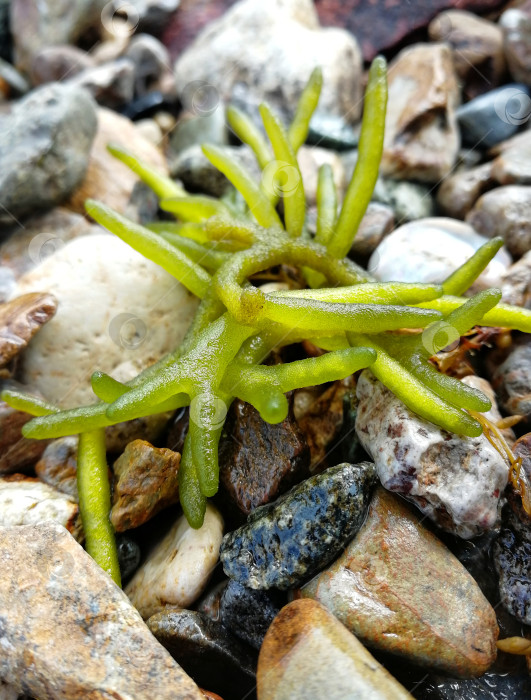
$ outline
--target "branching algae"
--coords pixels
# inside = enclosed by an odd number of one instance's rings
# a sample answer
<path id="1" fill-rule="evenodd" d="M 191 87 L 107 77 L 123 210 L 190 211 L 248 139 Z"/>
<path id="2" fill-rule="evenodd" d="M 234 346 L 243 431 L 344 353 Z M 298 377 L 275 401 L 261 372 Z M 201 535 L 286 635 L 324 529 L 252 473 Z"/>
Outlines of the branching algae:
<path id="1" fill-rule="evenodd" d="M 531 332 L 531 312 L 500 303 L 501 291 L 493 288 L 466 299 L 462 296 L 502 246 L 502 239 L 490 240 L 442 284 L 377 283 L 347 256 L 376 182 L 383 145 L 387 92 L 385 60 L 378 58 L 372 63 L 366 96 L 357 164 L 338 215 L 337 197 L 330 167 L 322 166 L 318 176 L 316 236 L 310 237 L 305 226 L 305 195 L 296 153 L 305 140 L 321 87 L 321 73 L 316 69 L 303 93 L 292 124 L 286 131 L 266 104 L 259 109 L 269 143 L 245 115 L 232 108 L 226 113 L 233 131 L 253 150 L 263 174 L 260 184 L 216 146 L 203 146 L 204 154 L 235 188 L 231 196 L 220 199 L 188 194 L 172 180 L 162 176 L 121 148 L 110 147 L 112 153 L 136 172 L 159 195 L 161 208 L 175 214 L 179 223 L 155 223 L 148 229 L 128 220 L 101 203 L 86 201 L 87 214 L 148 258 L 164 268 L 202 301 L 182 346 L 124 385 L 100 371 L 91 376 L 98 403 L 65 411 L 14 391 L 3 392 L 5 402 L 37 416 L 22 428 L 26 438 L 54 438 L 79 433 L 78 485 L 88 552 L 119 582 L 119 572 L 109 519 L 110 502 L 104 446 L 104 428 L 115 423 L 190 405 L 191 421 L 182 456 L 179 478 L 181 505 L 190 524 L 196 528 L 202 525 L 207 500 L 218 490 L 218 445 L 226 409 L 235 397 L 251 403 L 265 420 L 275 424 L 287 417 L 286 391 L 340 379 L 367 367 L 415 413 L 449 431 L 468 436 L 480 436 L 483 426 L 470 412 L 487 412 L 491 402 L 479 391 L 439 372 L 429 361 L 436 352 L 477 325 L 506 327 Z M 282 264 L 299 268 L 308 288 L 264 293 L 249 281 L 254 274 Z M 273 366 L 261 365 L 272 349 L 306 340 L 327 351 L 320 356 Z M 278 199 L 282 198 L 283 216 L 279 215 Z"/>

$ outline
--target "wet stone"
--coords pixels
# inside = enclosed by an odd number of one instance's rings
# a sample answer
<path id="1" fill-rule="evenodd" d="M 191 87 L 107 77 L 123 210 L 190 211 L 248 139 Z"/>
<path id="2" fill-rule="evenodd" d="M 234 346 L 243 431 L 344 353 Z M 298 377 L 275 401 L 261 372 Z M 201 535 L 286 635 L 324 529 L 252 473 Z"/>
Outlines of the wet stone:
<path id="1" fill-rule="evenodd" d="M 195 684 L 154 638 L 124 594 L 111 579 L 59 524 L 41 523 L 37 525 L 22 527 L 0 527 L 0 613 L 3 645 L 0 660 L 0 677 L 36 698 L 67 698 L 74 700 L 109 698 L 116 700 L 175 700 L 202 700 L 202 696 Z"/>
<path id="2" fill-rule="evenodd" d="M 225 536 L 219 554 L 226 574 L 243 585 L 255 589 L 277 588 L 283 590 L 299 585 L 333 560 L 362 524 L 375 476 L 374 464 L 366 462 L 356 465 L 344 463 L 331 468 L 293 488 L 286 494 L 273 503 L 256 509 L 248 518 L 247 524 Z"/>
<path id="3" fill-rule="evenodd" d="M 177 502 L 179 497 L 178 474 L 180 463 L 180 454 L 165 448 L 157 448 L 144 440 L 135 440 L 128 444 L 122 455 L 114 462 L 113 469 L 115 480 L 111 513 L 111 521 L 116 531 L 121 532 L 138 527 L 146 522 L 163 509 Z"/>
<path id="4" fill-rule="evenodd" d="M 235 637 L 222 625 L 213 621 L 200 613 L 187 610 L 166 610 L 151 617 L 147 622 L 149 629 L 189 675 L 201 686 L 206 687 L 230 698 L 239 698 L 254 689 L 256 661 L 252 651 Z"/>
<path id="5" fill-rule="evenodd" d="M 356 432 L 364 448 L 373 457 L 382 485 L 410 500 L 442 529 L 465 538 L 473 537 L 495 527 L 499 520 L 500 499 L 507 481 L 507 466 L 504 459 L 485 437 L 469 438 L 450 433 L 421 418 L 412 412 L 366 369 L 358 379 L 357 392 L 359 402 L 356 423 Z"/>
<path id="6" fill-rule="evenodd" d="M 229 581 L 222 594 L 220 604 L 221 621 L 232 633 L 257 650 L 260 650 L 264 637 L 270 625 L 286 601 L 284 596 L 275 591 L 263 591 L 250 589 L 233 580 Z"/>
<path id="7" fill-rule="evenodd" d="M 215 622 L 220 621 L 220 613 L 221 599 L 229 580 L 225 579 L 224 580 L 216 584 L 212 589 L 208 590 L 196 604 L 196 610 Z"/>
<path id="8" fill-rule="evenodd" d="M 531 678 L 527 675 L 519 674 L 515 675 L 487 673 L 480 678 L 460 680 L 430 674 L 429 678 L 419 686 L 417 697 L 425 697 L 432 700 L 524 700 L 531 697 Z"/>
<path id="9" fill-rule="evenodd" d="M 449 550 L 426 528 L 402 499 L 381 488 L 375 492 L 367 518 L 357 535 L 333 564 L 301 589 L 302 596 L 315 599 L 325 606 L 363 642 L 372 647 L 407 659 L 415 664 L 439 669 L 456 676 L 467 677 L 480 675 L 488 669 L 496 658 L 496 641 L 498 634 L 495 613 L 474 580 Z"/>
<path id="10" fill-rule="evenodd" d="M 296 600 L 284 607 L 274 621 L 267 634 L 259 656 L 257 676 L 258 700 L 337 700 L 342 699 L 355 700 L 411 700 L 412 696 L 379 664 L 356 638 L 329 612 L 320 604 L 312 600 Z"/>
<path id="11" fill-rule="evenodd" d="M 291 414 L 282 422 L 275 425 L 265 422 L 251 405 L 237 399 L 231 406 L 224 429 L 219 448 L 220 482 L 224 491 L 241 512 L 248 514 L 257 507 L 267 503 L 305 477 L 308 473 L 309 453 L 303 434 Z"/>

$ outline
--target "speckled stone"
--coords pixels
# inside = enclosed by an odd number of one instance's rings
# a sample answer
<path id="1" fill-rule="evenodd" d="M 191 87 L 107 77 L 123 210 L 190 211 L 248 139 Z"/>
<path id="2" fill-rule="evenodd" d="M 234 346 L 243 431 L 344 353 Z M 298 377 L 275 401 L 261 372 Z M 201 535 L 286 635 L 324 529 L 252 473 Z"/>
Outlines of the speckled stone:
<path id="1" fill-rule="evenodd" d="M 437 192 L 437 203 L 444 214 L 452 218 L 463 219 L 473 206 L 479 196 L 495 184 L 491 174 L 493 164 L 489 163 L 482 164 L 470 169 L 459 170 L 443 180 Z"/>
<path id="2" fill-rule="evenodd" d="M 67 436 L 52 441 L 48 444 L 41 457 L 35 466 L 35 471 L 40 480 L 47 484 L 68 495 L 78 503 L 77 476 L 77 460 L 78 436 Z"/>
<path id="3" fill-rule="evenodd" d="M 327 565 L 341 550 L 358 529 L 363 521 L 375 475 L 374 464 L 365 462 L 358 465 L 343 464 L 333 467 L 293 488 L 275 502 L 258 508 L 249 516 L 247 524 L 225 536 L 221 547 L 220 556 L 226 574 L 243 585 L 255 589 L 288 589 L 299 585 L 321 568 Z"/>
<path id="4" fill-rule="evenodd" d="M 135 440 L 128 444 L 122 455 L 114 462 L 113 469 L 115 480 L 111 513 L 111 521 L 116 531 L 121 532 L 138 527 L 146 522 L 163 509 L 178 501 L 178 474 L 180 463 L 180 454 L 165 448 L 158 448 L 143 440 Z"/>
<path id="5" fill-rule="evenodd" d="M 484 436 L 469 438 L 450 433 L 419 417 L 411 411 L 366 369 L 357 382 L 357 396 L 359 401 L 356 425 L 356 432 L 364 448 L 374 459 L 382 485 L 412 501 L 425 514 L 443 529 L 465 538 L 470 538 L 496 526 L 498 522 L 500 498 L 507 481 L 507 466 L 503 458 Z"/>
<path id="6" fill-rule="evenodd" d="M 64 527 L 79 541 L 83 541 L 83 534 L 79 510 L 77 503 L 59 491 L 35 478 L 14 474 L 14 475 L 0 479 L 0 526 L 15 526 L 30 525 L 45 521 L 52 521 L 58 523 Z"/>
<path id="7" fill-rule="evenodd" d="M 153 616 L 146 623 L 154 635 L 194 680 L 201 686 L 205 686 L 229 698 L 242 698 L 254 689 L 256 682 L 255 676 L 256 662 L 255 654 L 227 630 L 221 623 L 217 623 L 198 612 L 186 610 L 173 610 L 169 609 Z"/>
<path id="8" fill-rule="evenodd" d="M 285 602 L 285 597 L 275 591 L 263 591 L 247 588 L 236 581 L 230 579 L 222 594 L 220 604 L 220 615 L 222 623 L 244 642 L 259 650 L 262 644 L 265 635 L 271 623 L 278 613 Z"/>
<path id="9" fill-rule="evenodd" d="M 257 679 L 258 700 L 370 700 L 405 700 L 413 698 L 371 655 L 349 631 L 329 612 L 317 602 L 310 600 L 296 600 L 284 607 L 271 626 L 267 634 L 259 656 Z"/>
<path id="10" fill-rule="evenodd" d="M 466 677 L 482 675 L 496 658 L 496 641 L 498 633 L 495 613 L 472 577 L 444 545 L 427 529 L 402 499 L 380 487 L 372 500 L 365 523 L 340 558 L 301 590 L 302 596 L 316 599 L 324 605 L 363 642 L 375 648 L 407 658 L 414 663 L 440 669 L 452 675 Z"/>
<path id="11" fill-rule="evenodd" d="M 193 529 L 188 523 L 184 515 L 179 518 L 170 530 L 153 548 L 140 568 L 124 590 L 145 620 L 169 605 L 188 607 L 199 597 L 205 588 L 218 560 L 218 554 L 223 532 L 223 520 L 219 512 L 208 503 L 203 524 L 200 529 Z"/>
<path id="12" fill-rule="evenodd" d="M 202 700 L 202 695 L 194 683 L 154 638 L 120 589 L 68 533 L 64 528 L 55 523 L 41 523 L 33 526 L 0 528 L 0 618 L 2 622 L 2 653 L 0 657 L 0 677 L 23 692 L 42 700 L 65 698 L 76 700 L 112 698 L 116 700 L 176 700 Z"/>
<path id="13" fill-rule="evenodd" d="M 505 360 L 501 363 L 494 359 L 494 369 L 491 380 L 494 388 L 497 393 L 501 406 L 511 415 L 525 415 L 525 424 L 529 425 L 531 421 L 531 339 L 527 334 L 515 338 L 512 346 Z"/>

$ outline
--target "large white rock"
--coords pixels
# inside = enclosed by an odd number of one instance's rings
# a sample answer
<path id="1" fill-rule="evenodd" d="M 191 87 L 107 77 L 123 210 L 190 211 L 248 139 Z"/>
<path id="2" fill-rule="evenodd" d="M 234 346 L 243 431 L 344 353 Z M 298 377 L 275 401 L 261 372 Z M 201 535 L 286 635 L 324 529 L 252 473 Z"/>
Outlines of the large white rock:
<path id="1" fill-rule="evenodd" d="M 357 385 L 358 409 L 356 423 L 356 432 L 364 448 L 374 460 L 382 485 L 412 501 L 425 514 L 444 529 L 465 538 L 473 537 L 495 527 L 499 519 L 500 498 L 508 480 L 508 464 L 483 434 L 475 439 L 452 434 L 421 418 L 412 412 L 366 369 L 360 377 Z"/>
<path id="2" fill-rule="evenodd" d="M 314 4 L 309 0 L 241 0 L 219 19 L 210 23 L 179 57 L 175 65 L 175 76 L 178 92 L 187 107 L 199 114 L 207 114 L 217 108 L 220 100 L 230 100 L 234 86 L 244 87 L 246 101 L 257 104 L 265 99 L 271 103 L 286 116 L 292 116 L 299 96 L 313 69 L 318 66 L 322 67 L 324 79 L 319 108 L 324 112 L 339 115 L 352 122 L 358 119 L 361 109 L 361 78 L 362 70 L 361 53 L 356 39 L 347 31 L 337 28 L 320 28 Z M 203 86 L 195 81 L 207 82 Z"/>
<path id="3" fill-rule="evenodd" d="M 51 486 L 33 478 L 12 478 L 0 479 L 0 526 L 20 526 L 52 521 L 58 523 L 67 529 L 77 540 L 82 540 L 83 536 L 78 504 L 66 494 L 59 491 Z"/>
<path id="4" fill-rule="evenodd" d="M 91 374 L 98 369 L 108 373 L 120 381 L 126 381 L 180 344 L 197 308 L 198 300 L 162 268 L 148 260 L 114 236 L 103 234 L 77 238 L 69 242 L 35 268 L 20 278 L 16 295 L 31 291 L 48 291 L 53 293 L 59 302 L 56 315 L 30 343 L 23 357 L 22 381 L 38 389 L 47 399 L 64 407 L 70 407 L 96 400 L 90 385 Z"/>
<path id="5" fill-rule="evenodd" d="M 478 248 L 489 240 L 476 233 L 470 225 L 454 219 L 442 217 L 431 217 L 410 222 L 401 226 L 383 239 L 370 258 L 368 269 L 378 280 L 429 283 L 440 283 L 473 255 Z M 473 291 L 501 286 L 501 279 L 511 262 L 509 254 L 502 248 L 473 285 Z"/>
<path id="6" fill-rule="evenodd" d="M 223 520 L 221 514 L 208 503 L 203 525 L 200 529 L 193 529 L 182 515 L 168 533 L 153 549 L 126 588 L 125 592 L 145 620 L 169 605 L 188 608 L 202 593 L 219 558 L 219 550 L 223 535 Z"/>

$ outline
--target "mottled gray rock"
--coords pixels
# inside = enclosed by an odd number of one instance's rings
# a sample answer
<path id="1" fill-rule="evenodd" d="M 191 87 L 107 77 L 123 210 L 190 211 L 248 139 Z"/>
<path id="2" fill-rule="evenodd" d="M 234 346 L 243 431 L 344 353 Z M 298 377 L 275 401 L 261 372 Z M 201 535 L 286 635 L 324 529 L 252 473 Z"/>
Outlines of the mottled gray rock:
<path id="1" fill-rule="evenodd" d="M 210 503 L 207 507 L 203 525 L 198 529 L 193 529 L 188 523 L 184 515 L 178 519 L 167 534 L 153 546 L 146 559 L 125 590 L 131 601 L 146 620 L 167 606 L 189 607 L 203 592 L 218 560 L 218 555 L 223 533 L 223 518 Z"/>
<path id="2" fill-rule="evenodd" d="M 333 150 L 337 152 L 347 151 L 357 147 L 359 139 L 359 129 L 350 125 L 342 116 L 329 114 L 317 108 L 312 117 L 310 124 L 307 140 L 307 145 L 314 145 Z"/>
<path id="3" fill-rule="evenodd" d="M 141 559 L 141 552 L 140 547 L 137 542 L 128 535 L 120 533 L 116 537 L 116 541 L 118 557 L 122 582 L 126 582 L 132 576 L 139 566 Z"/>
<path id="4" fill-rule="evenodd" d="M 531 309 L 531 250 L 508 269 L 501 281 L 502 299 L 503 302 Z"/>
<path id="5" fill-rule="evenodd" d="M 464 145 L 479 149 L 487 149 L 512 136 L 518 128 L 529 117 L 529 92 L 525 85 L 519 84 L 510 84 L 487 92 L 462 105 L 457 109 L 456 113 Z"/>
<path id="6" fill-rule="evenodd" d="M 349 255 L 355 259 L 359 259 L 363 260 L 369 257 L 381 242 L 385 236 L 389 234 L 394 229 L 395 218 L 393 210 L 390 206 L 374 202 L 370 202 L 358 229 L 352 246 Z"/>
<path id="7" fill-rule="evenodd" d="M 396 180 L 389 178 L 378 178 L 372 197 L 373 201 L 389 205 L 394 211 L 397 224 L 400 224 L 431 216 L 434 212 L 434 205 L 431 188 L 420 183 L 411 182 L 404 180 Z"/>
<path id="8" fill-rule="evenodd" d="M 199 145 L 206 143 L 223 146 L 228 145 L 228 129 L 224 110 L 221 105 L 210 113 L 203 116 L 197 115 L 192 111 L 188 111 L 181 115 L 175 127 L 169 135 L 169 151 L 168 158 L 172 174 L 176 167 L 175 163 L 181 154 L 193 145 Z"/>
<path id="9" fill-rule="evenodd" d="M 366 369 L 358 380 L 357 395 L 359 402 L 356 423 L 356 432 L 365 450 L 373 457 L 382 485 L 389 490 L 399 493 L 412 502 L 443 529 L 465 538 L 470 538 L 496 526 L 499 520 L 500 499 L 507 481 L 507 466 L 504 459 L 483 434 L 476 438 L 468 438 L 450 433 L 419 417 L 412 412 Z"/>
<path id="10" fill-rule="evenodd" d="M 146 623 L 154 635 L 179 663 L 188 674 L 201 686 L 220 693 L 229 698 L 243 697 L 255 688 L 256 680 L 255 675 L 256 659 L 252 651 L 229 632 L 221 623 L 217 623 L 200 613 L 187 610 L 170 610 L 153 615 Z"/>
<path id="11" fill-rule="evenodd" d="M 272 0 L 264 4 L 261 0 L 241 0 L 219 19 L 211 22 L 179 57 L 175 65 L 175 74 L 179 95 L 187 105 L 194 102 L 194 93 L 201 88 L 200 80 L 212 86 L 212 108 L 220 99 L 230 101 L 231 93 L 237 84 L 245 84 L 246 92 L 259 101 L 268 100 L 285 118 L 292 116 L 300 93 L 314 67 L 321 66 L 324 78 L 320 105 L 321 111 L 345 117 L 351 122 L 356 122 L 361 110 L 361 54 L 356 40 L 351 34 L 341 29 L 320 27 L 315 9 L 311 0 Z"/>
<path id="12" fill-rule="evenodd" d="M 56 522 L 65 528 L 79 541 L 84 540 L 78 504 L 64 494 L 37 479 L 15 474 L 14 475 L 0 479 L 0 527 L 30 525 L 42 522 Z"/>
<path id="13" fill-rule="evenodd" d="M 26 0 L 14 0 L 11 4 L 11 27 L 14 43 L 16 66 L 24 72 L 29 72 L 34 55 L 44 47 L 71 44 L 75 44 L 82 34 L 89 29 L 98 27 L 102 21 L 101 14 L 103 9 L 106 4 L 106 0 L 83 0 L 73 3 L 56 1 L 38 3 Z"/>
<path id="14" fill-rule="evenodd" d="M 444 44 L 416 44 L 403 50 L 389 65 L 389 99 L 387 109 L 384 149 L 381 164 L 381 173 L 405 179 L 415 179 L 427 182 L 436 182 L 449 173 L 456 159 L 459 147 L 459 137 L 455 117 L 455 110 L 459 97 L 459 92 L 450 48 Z"/>
<path id="15" fill-rule="evenodd" d="M 0 659 L 0 677 L 22 691 L 40 699 L 64 698 L 83 700 L 90 698 L 112 698 L 116 700 L 174 700 L 176 696 L 183 700 L 202 700 L 202 694 L 193 682 L 153 637 L 123 593 L 60 525 L 53 523 L 42 523 L 34 526 L 0 528 L 0 617 L 2 621 L 3 650 Z"/>
<path id="16" fill-rule="evenodd" d="M 254 589 L 266 589 L 270 588 L 287 589 L 297 586 L 331 561 L 355 533 L 363 521 L 375 475 L 372 463 L 365 462 L 358 465 L 344 464 L 333 467 L 293 488 L 275 502 L 255 509 L 248 518 L 247 524 L 226 535 L 221 546 L 220 557 L 226 574 L 240 583 Z"/>
<path id="17" fill-rule="evenodd" d="M 429 24 L 428 31 L 431 40 L 448 42 L 453 50 L 454 63 L 457 75 L 462 84 L 463 94 L 466 99 L 470 99 L 500 84 L 505 72 L 505 60 L 503 48 L 503 30 L 493 22 L 461 9 L 443 11 Z"/>
<path id="18" fill-rule="evenodd" d="M 489 238 L 500 236 L 504 239 L 505 245 L 513 257 L 517 259 L 531 250 L 531 221 L 529 215 L 531 207 L 531 186 L 508 185 L 504 187 L 499 187 L 481 196 L 467 216 L 467 222 L 480 234 Z"/>
<path id="19" fill-rule="evenodd" d="M 134 84 L 135 97 L 139 97 L 147 94 L 152 91 L 158 90 L 170 98 L 175 91 L 175 84 L 171 70 L 171 63 L 169 54 L 165 46 L 154 37 L 147 34 L 137 34 L 131 40 L 124 55 L 133 62 L 135 67 Z"/>
<path id="20" fill-rule="evenodd" d="M 139 29 L 149 33 L 158 34 L 163 31 L 172 17 L 179 7 L 181 0 L 130 0 L 130 4 L 134 9 L 133 14 L 138 17 Z"/>
<path id="21" fill-rule="evenodd" d="M 531 7 L 525 2 L 523 7 L 511 7 L 501 15 L 499 24 L 503 30 L 505 53 L 509 70 L 515 81 L 531 84 Z"/>
<path id="22" fill-rule="evenodd" d="M 378 663 L 358 640 L 324 607 L 312 600 L 296 600 L 285 606 L 273 623 L 267 635 L 260 653 L 257 674 L 258 699 L 263 700 L 347 700 L 412 700 L 412 696 Z"/>
<path id="23" fill-rule="evenodd" d="M 488 240 L 477 234 L 471 226 L 461 221 L 448 218 L 438 217 L 417 220 L 403 225 L 384 238 L 375 250 L 368 263 L 368 269 L 378 280 L 387 281 L 438 283 L 443 281 L 459 266 L 467 260 Z M 499 286 L 501 278 L 511 263 L 511 259 L 507 252 L 502 248 L 473 285 L 474 291 Z"/>
<path id="24" fill-rule="evenodd" d="M 496 641 L 498 634 L 495 613 L 472 577 L 441 541 L 430 532 L 403 499 L 380 487 L 374 494 L 365 523 L 345 551 L 330 567 L 317 576 L 301 590 L 301 596 L 315 599 L 325 606 L 361 641 L 369 646 L 407 659 L 417 665 L 440 669 L 452 676 L 466 677 L 479 676 L 487 670 L 496 658 Z"/>
<path id="25" fill-rule="evenodd" d="M 0 159 L 2 166 L 0 173 L 0 199 L 2 203 L 0 222 L 15 223 L 16 219 L 40 209 L 47 209 L 67 198 L 81 183 L 86 173 L 90 148 L 96 132 L 97 122 L 94 104 L 89 95 L 81 89 L 60 84 L 53 84 L 38 88 L 17 103 L 10 114 L 0 116 Z"/>
<path id="26" fill-rule="evenodd" d="M 223 591 L 220 602 L 220 621 L 237 636 L 257 650 L 260 650 L 264 637 L 270 625 L 285 602 L 285 598 L 277 592 L 254 590 L 246 587 L 231 578 Z"/>
<path id="27" fill-rule="evenodd" d="M 464 219 L 480 195 L 495 185 L 491 172 L 493 165 L 489 162 L 470 169 L 460 170 L 444 179 L 437 191 L 436 201 L 443 213 L 451 218 Z"/>

